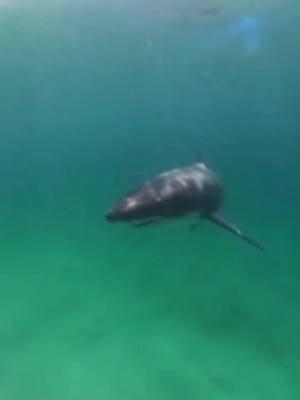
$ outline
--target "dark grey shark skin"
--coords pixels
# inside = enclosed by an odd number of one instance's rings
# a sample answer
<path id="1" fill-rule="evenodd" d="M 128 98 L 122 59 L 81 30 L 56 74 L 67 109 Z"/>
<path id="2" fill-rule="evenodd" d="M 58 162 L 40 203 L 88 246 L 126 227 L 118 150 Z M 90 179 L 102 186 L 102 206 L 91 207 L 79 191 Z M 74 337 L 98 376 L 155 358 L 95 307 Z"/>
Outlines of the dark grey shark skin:
<path id="1" fill-rule="evenodd" d="M 223 187 L 221 182 L 217 176 L 201 161 L 190 166 L 178 169 L 174 169 L 156 176 L 153 180 L 147 182 L 139 188 L 129 193 L 112 207 L 106 214 L 107 221 L 112 222 L 136 222 L 136 226 L 143 226 L 154 223 L 160 219 L 173 219 L 185 216 L 189 214 L 196 213 L 202 218 L 206 219 L 227 230 L 261 250 L 264 250 L 262 246 L 243 232 L 237 227 L 216 214 L 223 202 Z"/>

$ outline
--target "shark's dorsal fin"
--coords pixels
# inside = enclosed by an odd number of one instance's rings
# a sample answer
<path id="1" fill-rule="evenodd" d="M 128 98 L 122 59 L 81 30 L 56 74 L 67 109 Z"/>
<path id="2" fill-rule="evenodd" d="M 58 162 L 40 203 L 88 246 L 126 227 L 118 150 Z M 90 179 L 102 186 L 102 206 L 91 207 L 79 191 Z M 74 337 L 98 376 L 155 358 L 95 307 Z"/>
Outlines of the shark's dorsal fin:
<path id="1" fill-rule="evenodd" d="M 198 151 L 196 155 L 196 163 L 203 163 L 203 159 L 202 152 Z"/>

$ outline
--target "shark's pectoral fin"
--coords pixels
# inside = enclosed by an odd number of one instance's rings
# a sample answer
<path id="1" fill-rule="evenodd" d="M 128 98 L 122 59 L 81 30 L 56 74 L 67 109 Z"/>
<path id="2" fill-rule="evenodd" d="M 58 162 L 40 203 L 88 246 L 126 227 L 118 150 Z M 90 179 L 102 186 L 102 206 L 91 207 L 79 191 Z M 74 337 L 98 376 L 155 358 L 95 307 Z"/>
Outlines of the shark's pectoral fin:
<path id="1" fill-rule="evenodd" d="M 199 219 L 198 219 L 195 221 L 189 224 L 189 229 L 192 231 L 194 231 L 200 228 L 202 225 L 201 219 L 202 219 L 204 218 L 200 215 L 199 214 Z"/>
<path id="2" fill-rule="evenodd" d="M 207 218 L 207 219 L 219 226 L 227 230 L 236 235 L 242 239 L 246 241 L 255 247 L 262 251 L 266 250 L 256 241 L 243 232 L 236 226 L 228 222 L 224 219 L 221 217 L 217 215 L 212 215 L 208 217 Z"/>
<path id="3" fill-rule="evenodd" d="M 149 220 L 145 220 L 133 223 L 132 226 L 136 228 L 140 228 L 155 224 L 156 223 L 159 221 L 155 219 L 147 219 Z"/>
<path id="4" fill-rule="evenodd" d="M 200 224 L 196 222 L 189 225 L 189 230 L 193 231 L 199 228 L 200 226 Z"/>

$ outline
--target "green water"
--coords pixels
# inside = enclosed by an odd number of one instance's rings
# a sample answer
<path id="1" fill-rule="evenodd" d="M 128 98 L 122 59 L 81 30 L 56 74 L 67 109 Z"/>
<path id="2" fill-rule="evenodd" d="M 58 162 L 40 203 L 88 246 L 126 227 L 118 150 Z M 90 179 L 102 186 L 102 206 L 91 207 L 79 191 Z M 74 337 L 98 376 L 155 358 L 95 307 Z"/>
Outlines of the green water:
<path id="1" fill-rule="evenodd" d="M 242 6 L 214 2 L 223 9 L 219 16 L 205 17 L 196 12 L 195 2 L 124 2 L 56 1 L 48 2 L 8 0 L 0 4 L 0 99 L 1 121 L 0 146 L 0 213 L 1 217 L 0 296 L 1 305 L 0 336 L 0 397 L 4 400 L 92 399 L 111 400 L 193 399 L 218 400 L 300 400 L 300 319 L 299 176 L 300 148 L 299 123 L 299 7 L 291 0 L 284 6 L 251 2 Z M 266 255 L 204 221 L 196 231 L 190 231 L 191 218 L 141 230 L 125 225 L 109 225 L 104 219 L 105 211 L 125 192 L 162 170 L 192 163 L 200 151 L 208 164 L 222 176 L 226 190 L 225 215 L 263 243 L 267 249 Z M 263 15 L 271 21 L 259 36 L 261 44 L 257 53 L 249 54 L 238 37 L 211 46 L 207 45 L 215 32 L 224 32 L 234 19 L 245 14 Z"/>

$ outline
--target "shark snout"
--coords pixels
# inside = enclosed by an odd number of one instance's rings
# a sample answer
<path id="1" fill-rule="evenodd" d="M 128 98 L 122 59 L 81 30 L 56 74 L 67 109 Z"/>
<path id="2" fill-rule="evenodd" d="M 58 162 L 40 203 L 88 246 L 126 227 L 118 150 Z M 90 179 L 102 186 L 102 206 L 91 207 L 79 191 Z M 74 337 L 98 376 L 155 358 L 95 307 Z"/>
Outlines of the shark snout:
<path id="1" fill-rule="evenodd" d="M 118 213 L 113 209 L 111 209 L 107 211 L 105 215 L 106 220 L 110 222 L 113 222 L 118 220 Z"/>
<path id="2" fill-rule="evenodd" d="M 140 203 L 137 200 L 130 197 L 126 197 L 126 198 L 122 200 L 116 204 L 110 209 L 106 212 L 105 216 L 107 221 L 112 222 L 116 222 L 129 221 L 134 219 L 140 215 L 141 211 Z"/>

